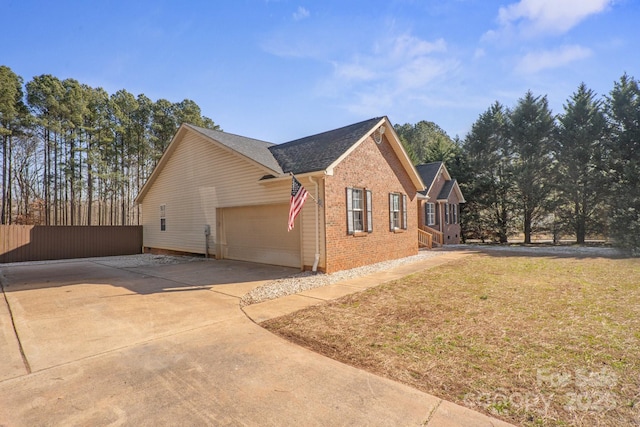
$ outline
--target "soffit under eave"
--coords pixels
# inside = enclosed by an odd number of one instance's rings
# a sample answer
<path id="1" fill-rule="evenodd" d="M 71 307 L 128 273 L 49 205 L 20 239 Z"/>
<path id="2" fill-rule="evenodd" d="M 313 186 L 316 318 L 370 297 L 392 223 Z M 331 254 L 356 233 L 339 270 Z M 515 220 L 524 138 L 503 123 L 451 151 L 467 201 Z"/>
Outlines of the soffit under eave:
<path id="1" fill-rule="evenodd" d="M 291 181 L 292 174 L 288 173 L 286 174 L 281 174 L 278 176 L 271 177 L 259 180 L 259 184 L 262 185 L 267 186 L 280 184 L 284 182 L 290 183 Z M 296 179 L 304 185 L 307 178 L 311 177 L 314 178 L 323 178 L 329 174 L 324 170 L 317 171 L 307 172 L 300 174 L 295 174 Z"/>

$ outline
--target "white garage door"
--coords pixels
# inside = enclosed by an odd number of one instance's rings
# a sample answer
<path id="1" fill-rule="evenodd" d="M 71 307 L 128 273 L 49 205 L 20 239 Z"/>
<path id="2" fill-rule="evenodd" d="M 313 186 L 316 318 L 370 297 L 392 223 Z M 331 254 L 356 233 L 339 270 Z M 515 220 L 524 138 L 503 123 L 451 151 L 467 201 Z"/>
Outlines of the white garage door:
<path id="1" fill-rule="evenodd" d="M 300 250 L 300 237 L 298 225 L 291 232 L 287 231 L 289 204 L 285 205 L 276 205 L 230 208 L 221 209 L 222 219 L 220 231 L 223 235 L 221 241 L 224 253 L 224 258 L 284 266 L 301 267 Z"/>

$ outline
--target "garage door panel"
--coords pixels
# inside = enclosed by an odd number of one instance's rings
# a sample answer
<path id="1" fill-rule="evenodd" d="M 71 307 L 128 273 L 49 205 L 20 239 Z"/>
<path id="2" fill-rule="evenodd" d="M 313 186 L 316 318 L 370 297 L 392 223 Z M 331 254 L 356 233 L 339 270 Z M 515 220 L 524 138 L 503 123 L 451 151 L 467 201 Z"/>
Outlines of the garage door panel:
<path id="1" fill-rule="evenodd" d="M 227 208 L 223 210 L 224 220 L 224 229 L 226 245 L 225 258 L 285 266 L 297 267 L 301 266 L 300 253 L 300 239 L 299 232 L 295 231 L 287 232 L 287 226 L 289 205 L 270 205 L 266 206 Z"/>

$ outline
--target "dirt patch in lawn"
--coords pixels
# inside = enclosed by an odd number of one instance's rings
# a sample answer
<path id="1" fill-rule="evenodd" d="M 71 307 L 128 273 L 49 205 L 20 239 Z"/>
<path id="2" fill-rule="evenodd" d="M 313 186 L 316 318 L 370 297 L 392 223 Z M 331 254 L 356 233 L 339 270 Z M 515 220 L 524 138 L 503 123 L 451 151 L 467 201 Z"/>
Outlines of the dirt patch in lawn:
<path id="1" fill-rule="evenodd" d="M 480 254 L 365 291 L 263 323 L 266 328 L 297 343 L 338 360 L 411 385 L 426 392 L 519 425 L 544 426 L 631 426 L 640 425 L 640 260 L 632 259 L 506 256 L 495 254 Z"/>

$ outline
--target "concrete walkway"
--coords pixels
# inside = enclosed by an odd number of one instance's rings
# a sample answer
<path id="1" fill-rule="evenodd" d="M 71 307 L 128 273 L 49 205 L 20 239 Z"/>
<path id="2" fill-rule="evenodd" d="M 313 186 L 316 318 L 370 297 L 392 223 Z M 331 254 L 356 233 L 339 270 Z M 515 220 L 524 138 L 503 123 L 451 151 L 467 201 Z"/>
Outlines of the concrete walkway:
<path id="1" fill-rule="evenodd" d="M 444 251 L 439 256 L 359 277 L 272 300 L 247 306 L 242 309 L 246 315 L 255 322 L 259 323 L 291 313 L 312 306 L 317 305 L 398 279 L 463 258 L 472 254 L 472 251 Z M 510 426 L 512 425 L 501 420 L 490 418 L 483 414 L 424 393 L 430 399 L 434 399 L 436 403 L 428 417 L 421 425 L 429 427 L 443 427 Z"/>
<path id="2" fill-rule="evenodd" d="M 0 299 L 0 354 L 4 360 L 0 372 L 0 426 L 149 425 L 222 425 L 269 426 L 298 425 L 313 426 L 338 425 L 507 426 L 507 424 L 395 382 L 348 366 L 292 344 L 259 327 L 239 309 L 239 296 L 268 280 L 290 274 L 286 269 L 222 261 L 203 261 L 173 265 L 123 268 L 105 261 L 78 260 L 8 267 L 0 266 L 4 294 Z M 365 277 L 297 296 L 312 301 L 374 285 L 374 279 Z M 376 274 L 378 283 L 457 257 L 451 252 L 422 264 Z M 249 307 L 256 319 L 292 310 L 287 298 L 271 302 L 271 314 L 257 314 L 267 303 Z"/>

